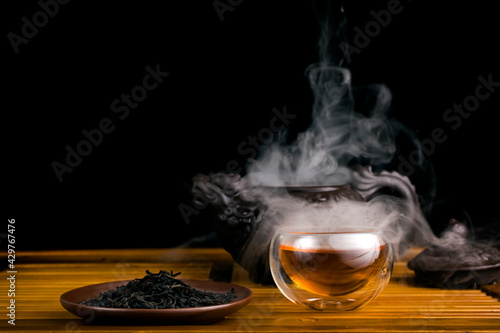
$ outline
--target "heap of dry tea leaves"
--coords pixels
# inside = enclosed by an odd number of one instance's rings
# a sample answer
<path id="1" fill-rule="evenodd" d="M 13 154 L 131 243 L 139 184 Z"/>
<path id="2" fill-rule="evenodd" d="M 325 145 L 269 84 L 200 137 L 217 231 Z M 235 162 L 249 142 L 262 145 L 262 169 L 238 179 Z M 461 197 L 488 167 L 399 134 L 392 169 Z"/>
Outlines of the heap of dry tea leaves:
<path id="1" fill-rule="evenodd" d="M 113 308 L 159 309 L 167 309 L 186 308 L 217 305 L 228 303 L 232 301 L 236 296 L 233 289 L 226 293 L 218 293 L 202 291 L 193 288 L 181 281 L 174 278 L 180 274 L 161 270 L 157 275 L 146 270 L 147 275 L 141 279 L 136 279 L 124 285 L 103 293 L 99 293 L 98 298 L 78 303 L 83 305 Z"/>

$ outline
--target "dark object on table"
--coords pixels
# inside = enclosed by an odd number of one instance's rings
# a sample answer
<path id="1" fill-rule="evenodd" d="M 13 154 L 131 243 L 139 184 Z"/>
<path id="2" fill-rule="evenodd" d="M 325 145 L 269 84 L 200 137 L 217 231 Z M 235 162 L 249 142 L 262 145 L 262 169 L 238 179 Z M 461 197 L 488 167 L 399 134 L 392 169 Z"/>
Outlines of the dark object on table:
<path id="1" fill-rule="evenodd" d="M 423 285 L 451 289 L 476 289 L 483 285 L 492 284 L 500 280 L 500 251 L 494 247 L 484 244 L 466 241 L 467 229 L 464 224 L 454 219 L 451 219 L 447 228 L 441 235 L 441 243 L 427 248 L 414 258 L 408 262 L 408 268 L 414 270 L 416 282 Z"/>
<path id="2" fill-rule="evenodd" d="M 74 289 L 66 292 L 60 298 L 61 305 L 72 314 L 82 318 L 86 324 L 125 325 L 144 325 L 203 324 L 221 320 L 246 306 L 252 298 L 253 294 L 251 290 L 247 288 L 236 284 L 206 280 L 202 280 L 182 279 L 181 281 L 186 284 L 197 290 L 218 293 L 227 293 L 233 289 L 235 297 L 231 302 L 224 304 L 198 307 L 171 309 L 146 309 L 124 308 L 111 308 L 83 305 L 82 302 L 95 298 L 100 294 L 124 285 L 132 281 L 131 280 L 110 282 L 90 285 Z"/>
<path id="3" fill-rule="evenodd" d="M 258 229 L 272 223 L 272 216 L 276 216 L 273 207 L 268 207 L 262 197 L 288 195 L 317 205 L 330 204 L 344 200 L 357 201 L 368 201 L 383 189 L 387 189 L 410 202 L 417 208 L 418 201 L 415 189 L 408 178 L 397 173 L 384 171 L 374 173 L 370 166 L 360 167 L 354 172 L 351 183 L 339 185 L 301 186 L 252 186 L 248 178 L 242 178 L 236 174 L 230 174 L 220 173 L 208 175 L 199 174 L 193 178 L 193 186 L 192 191 L 195 208 L 203 209 L 208 206 L 214 214 L 214 223 L 216 232 L 223 248 L 229 252 L 235 261 L 248 271 L 252 281 L 257 283 L 274 284 L 269 268 L 269 255 L 268 251 L 272 233 L 269 234 L 268 244 L 260 245 L 263 249 L 257 259 L 248 261 L 244 259 L 245 249 L 255 246 L 251 242 Z"/>
<path id="4" fill-rule="evenodd" d="M 143 278 L 134 280 L 124 285 L 99 294 L 97 298 L 88 301 L 80 302 L 83 305 L 113 308 L 157 309 L 170 309 L 187 308 L 218 305 L 231 302 L 235 298 L 234 289 L 226 293 L 217 293 L 202 291 L 193 288 L 180 280 L 174 278 L 180 274 L 161 270 L 157 275 L 146 270 L 147 275 Z"/>

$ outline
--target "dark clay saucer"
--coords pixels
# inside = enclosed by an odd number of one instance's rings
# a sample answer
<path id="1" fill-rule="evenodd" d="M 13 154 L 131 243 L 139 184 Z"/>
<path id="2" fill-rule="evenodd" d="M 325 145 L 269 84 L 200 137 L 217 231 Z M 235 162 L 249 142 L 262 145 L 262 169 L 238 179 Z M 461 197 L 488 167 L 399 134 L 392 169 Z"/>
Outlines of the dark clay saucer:
<path id="1" fill-rule="evenodd" d="M 465 225 L 455 219 L 451 219 L 447 228 L 442 234 L 440 243 L 426 248 L 414 258 L 408 262 L 408 268 L 415 271 L 415 279 L 417 283 L 428 286 L 452 289 L 477 289 L 484 285 L 492 284 L 500 280 L 500 250 L 492 246 L 467 240 L 467 229 Z"/>
<path id="2" fill-rule="evenodd" d="M 130 281 L 118 281 L 91 285 L 74 289 L 63 294 L 60 298 L 60 302 L 65 309 L 77 316 L 82 318 L 86 323 L 134 324 L 148 325 L 161 324 L 205 324 L 223 319 L 228 315 L 241 309 L 248 304 L 253 295 L 252 291 L 245 287 L 230 283 L 201 280 L 179 279 L 192 287 L 199 290 L 211 292 L 224 293 L 229 292 L 233 287 L 236 297 L 232 302 L 224 304 L 218 305 L 199 307 L 175 309 L 142 309 L 110 308 L 90 306 L 78 304 L 80 302 L 89 300 L 97 297 L 99 293 L 103 293 L 109 290 L 128 283 Z"/>

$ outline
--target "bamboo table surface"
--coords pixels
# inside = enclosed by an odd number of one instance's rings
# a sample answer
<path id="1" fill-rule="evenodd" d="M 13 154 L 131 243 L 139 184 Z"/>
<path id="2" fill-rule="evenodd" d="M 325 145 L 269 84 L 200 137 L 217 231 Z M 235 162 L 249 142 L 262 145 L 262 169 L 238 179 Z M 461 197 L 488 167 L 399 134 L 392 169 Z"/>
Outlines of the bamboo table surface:
<path id="1" fill-rule="evenodd" d="M 415 286 L 413 282 L 413 271 L 406 269 L 406 262 L 396 262 L 390 283 L 378 298 L 360 310 L 342 313 L 333 313 L 305 310 L 289 301 L 274 286 L 263 286 L 250 282 L 246 272 L 234 262 L 223 249 L 147 249 L 117 250 L 89 250 L 16 252 L 15 311 L 15 327 L 8 323 L 9 283 L 7 270 L 3 270 L 0 282 L 0 331 L 5 332 L 233 332 L 294 332 L 298 331 L 349 332 L 500 332 L 500 300 L 494 297 L 500 297 L 498 285 L 489 286 L 483 290 L 445 290 Z M 166 326 L 99 326 L 86 324 L 84 320 L 68 312 L 60 305 L 59 298 L 66 291 L 86 285 L 104 282 L 142 278 L 146 269 L 157 273 L 160 269 L 182 271 L 181 278 L 225 280 L 248 287 L 253 291 L 254 297 L 246 307 L 218 322 L 202 325 Z"/>

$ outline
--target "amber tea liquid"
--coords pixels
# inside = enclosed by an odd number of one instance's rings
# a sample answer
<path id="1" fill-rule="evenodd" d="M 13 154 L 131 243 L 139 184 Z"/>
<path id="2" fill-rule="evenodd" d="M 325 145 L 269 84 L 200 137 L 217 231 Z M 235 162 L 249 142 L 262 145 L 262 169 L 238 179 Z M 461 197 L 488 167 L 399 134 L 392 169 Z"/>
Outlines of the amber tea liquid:
<path id="1" fill-rule="evenodd" d="M 300 288 L 317 294 L 334 296 L 347 294 L 363 287 L 375 278 L 381 271 L 389 253 L 388 245 L 382 245 L 376 248 L 361 250 L 310 249 L 299 249 L 289 246 L 283 245 L 279 245 L 279 256 L 283 268 L 293 282 Z"/>

